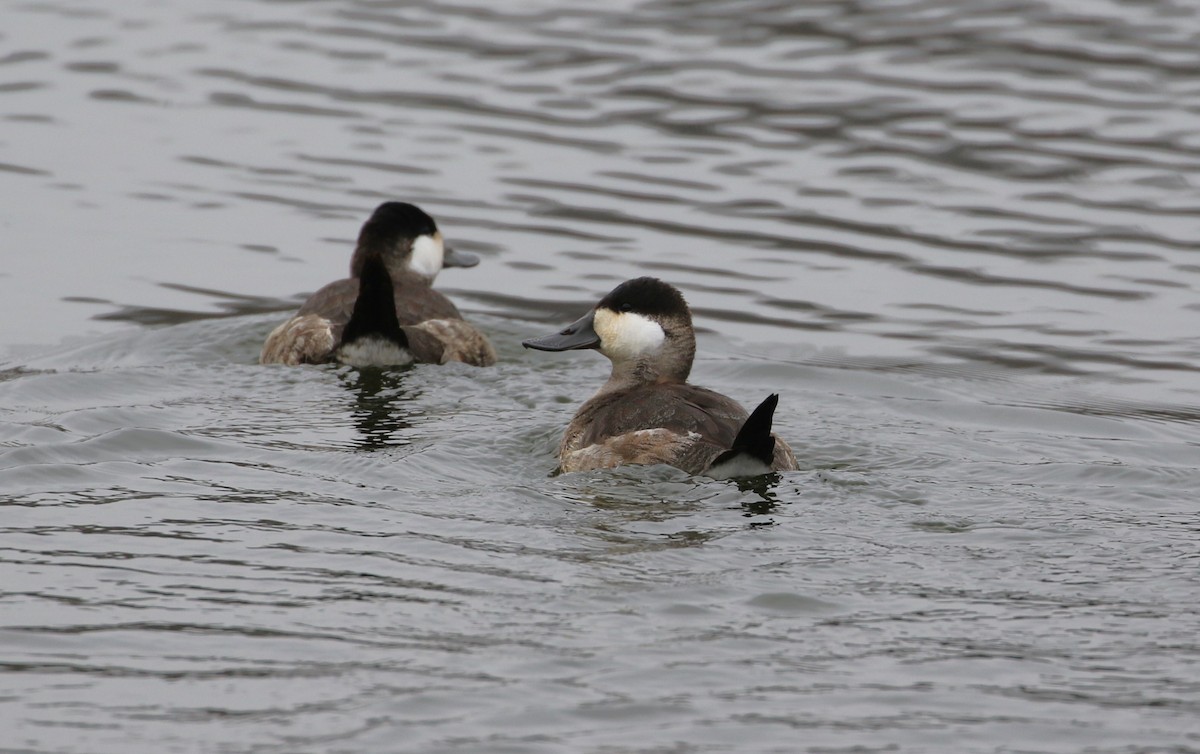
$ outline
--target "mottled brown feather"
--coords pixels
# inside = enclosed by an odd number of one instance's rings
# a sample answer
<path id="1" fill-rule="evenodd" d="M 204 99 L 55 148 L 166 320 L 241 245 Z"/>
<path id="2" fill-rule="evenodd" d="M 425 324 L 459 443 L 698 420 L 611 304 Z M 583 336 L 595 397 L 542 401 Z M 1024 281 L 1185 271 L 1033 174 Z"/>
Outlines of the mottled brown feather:
<path id="1" fill-rule="evenodd" d="M 441 361 L 432 363 L 446 363 L 450 361 L 459 361 L 478 366 L 492 366 L 496 361 L 496 354 L 493 347 L 486 337 L 465 320 L 459 319 L 429 319 L 415 326 L 402 328 L 408 336 L 411 344 L 416 342 L 418 332 L 423 336 L 435 340 L 443 350 Z"/>
<path id="2" fill-rule="evenodd" d="M 295 316 L 274 328 L 265 341 L 260 357 L 261 363 L 268 364 L 275 363 L 289 365 L 324 362 L 333 350 L 335 342 L 329 321 L 315 313 Z"/>

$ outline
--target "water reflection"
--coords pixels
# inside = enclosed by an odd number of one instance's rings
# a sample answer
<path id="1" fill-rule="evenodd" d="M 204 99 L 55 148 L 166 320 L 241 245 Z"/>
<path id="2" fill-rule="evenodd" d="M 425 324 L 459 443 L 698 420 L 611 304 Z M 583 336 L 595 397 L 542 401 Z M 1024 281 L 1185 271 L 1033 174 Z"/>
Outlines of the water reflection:
<path id="1" fill-rule="evenodd" d="M 745 478 L 730 480 L 743 493 L 754 496 L 740 503 L 746 517 L 764 516 L 774 512 L 778 506 L 782 504 L 777 493 L 776 489 L 782 480 L 782 475 L 777 472 Z M 761 526 L 773 524 L 773 520 L 752 522 L 750 526 Z"/>
<path id="2" fill-rule="evenodd" d="M 420 391 L 405 387 L 405 379 L 412 371 L 411 367 L 407 369 L 385 368 L 345 368 L 338 371 L 338 382 L 353 396 L 352 417 L 359 436 L 357 447 L 367 452 L 408 445 L 413 441 L 406 435 L 418 413 L 413 401 L 421 396 Z"/>
<path id="3" fill-rule="evenodd" d="M 667 465 L 625 466 L 612 469 L 564 474 L 556 477 L 558 497 L 581 504 L 596 515 L 588 515 L 589 530 L 603 541 L 624 551 L 642 551 L 703 545 L 742 531 L 777 525 L 772 515 L 794 500 L 794 495 L 781 495 L 781 486 L 786 480 L 781 473 L 734 480 L 717 480 L 693 476 Z"/>

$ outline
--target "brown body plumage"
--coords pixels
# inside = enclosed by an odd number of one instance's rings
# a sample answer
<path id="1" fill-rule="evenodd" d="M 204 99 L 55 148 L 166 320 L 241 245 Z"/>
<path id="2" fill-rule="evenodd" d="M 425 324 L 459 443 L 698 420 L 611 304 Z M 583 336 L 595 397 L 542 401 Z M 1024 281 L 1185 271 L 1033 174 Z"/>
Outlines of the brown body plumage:
<path id="1" fill-rule="evenodd" d="M 580 471 L 629 464 L 665 463 L 695 474 L 705 473 L 720 455 L 729 449 L 749 414 L 737 401 L 711 390 L 686 383 L 655 383 L 644 385 L 603 389 L 580 407 L 564 434 L 559 450 L 562 471 Z M 798 465 L 788 444 L 776 436 L 771 470 L 793 470 Z"/>

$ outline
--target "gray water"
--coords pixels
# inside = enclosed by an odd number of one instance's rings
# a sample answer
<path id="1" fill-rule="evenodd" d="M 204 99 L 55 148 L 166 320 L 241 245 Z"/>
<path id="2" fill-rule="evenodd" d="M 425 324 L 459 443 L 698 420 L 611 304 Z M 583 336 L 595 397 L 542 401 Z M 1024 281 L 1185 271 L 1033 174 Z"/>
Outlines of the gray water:
<path id="1" fill-rule="evenodd" d="M 1200 336 L 1200 7 L 1189 1 L 1027 0 L 787 3 L 758 0 L 367 2 L 14 0 L 0 12 L 0 752 L 174 752 L 1200 752 Z M 518 341 L 570 322 L 621 279 L 656 274 L 684 290 L 702 333 L 693 379 L 750 404 L 781 392 L 777 427 L 801 457 L 801 470 L 738 486 L 659 467 L 552 476 L 559 430 L 606 374 L 599 355 L 523 352 Z M 344 273 L 357 228 L 378 202 L 413 200 L 436 217 L 450 243 L 484 257 L 477 269 L 446 271 L 438 282 L 498 345 L 501 365 L 383 372 L 257 366 L 261 339 L 309 292 Z"/>

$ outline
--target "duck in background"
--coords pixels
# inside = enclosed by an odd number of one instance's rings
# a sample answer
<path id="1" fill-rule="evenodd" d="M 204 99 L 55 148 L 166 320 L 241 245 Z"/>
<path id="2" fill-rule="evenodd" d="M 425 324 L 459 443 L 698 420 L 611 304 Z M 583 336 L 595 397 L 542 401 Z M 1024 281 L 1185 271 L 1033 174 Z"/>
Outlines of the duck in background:
<path id="1" fill-rule="evenodd" d="M 678 289 L 651 276 L 623 282 L 601 300 L 589 313 L 558 333 L 522 341 L 526 348 L 549 351 L 595 349 L 612 361 L 612 374 L 599 391 L 579 408 L 565 432 L 559 448 L 560 470 L 566 472 L 606 468 L 627 464 L 669 464 L 690 473 L 720 478 L 744 477 L 798 468 L 792 449 L 770 430 L 779 395 L 770 395 L 750 414 L 732 398 L 687 382 L 695 355 L 695 337 L 690 310 Z"/>
<path id="2" fill-rule="evenodd" d="M 464 319 L 448 297 L 430 287 L 443 267 L 474 267 L 479 257 L 447 248 L 433 218 L 417 207 L 409 203 L 389 202 L 381 204 L 363 226 L 350 262 L 350 277 L 327 284 L 311 296 L 291 318 L 277 327 L 267 337 L 261 352 L 260 363 L 293 365 L 338 362 L 354 366 L 399 366 L 416 362 L 441 364 L 456 360 L 481 367 L 495 364 L 496 354 L 488 339 Z"/>

